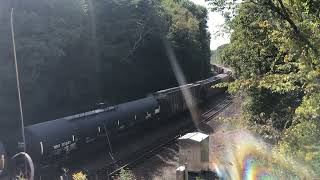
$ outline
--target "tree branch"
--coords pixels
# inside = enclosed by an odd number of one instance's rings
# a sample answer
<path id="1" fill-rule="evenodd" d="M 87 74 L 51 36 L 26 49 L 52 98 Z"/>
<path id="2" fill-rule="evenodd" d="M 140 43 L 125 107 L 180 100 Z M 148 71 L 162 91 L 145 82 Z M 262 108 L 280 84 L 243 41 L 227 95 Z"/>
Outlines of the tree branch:
<path id="1" fill-rule="evenodd" d="M 277 1 L 280 5 L 280 7 L 276 6 L 272 1 L 273 0 L 268 0 L 267 4 L 270 8 L 270 9 L 274 11 L 278 14 L 285 20 L 287 21 L 293 30 L 293 32 L 297 35 L 298 39 L 299 40 L 309 47 L 314 52 L 315 56 L 319 57 L 319 53 L 317 48 L 313 46 L 313 45 L 308 38 L 309 37 L 306 37 L 296 24 L 291 18 L 287 11 L 286 7 L 284 5 L 282 0 L 277 0 Z"/>

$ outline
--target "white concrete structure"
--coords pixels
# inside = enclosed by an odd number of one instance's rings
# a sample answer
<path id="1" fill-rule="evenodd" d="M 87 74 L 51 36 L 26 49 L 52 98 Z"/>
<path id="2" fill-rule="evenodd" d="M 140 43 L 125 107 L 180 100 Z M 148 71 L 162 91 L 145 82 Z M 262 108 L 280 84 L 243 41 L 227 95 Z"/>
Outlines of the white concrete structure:
<path id="1" fill-rule="evenodd" d="M 188 171 L 193 172 L 207 171 L 214 170 L 209 153 L 210 149 L 209 148 L 209 135 L 198 132 L 193 132 L 195 133 L 189 133 L 179 138 L 179 143 L 180 147 L 179 152 L 179 164 L 182 165 L 187 165 Z"/>

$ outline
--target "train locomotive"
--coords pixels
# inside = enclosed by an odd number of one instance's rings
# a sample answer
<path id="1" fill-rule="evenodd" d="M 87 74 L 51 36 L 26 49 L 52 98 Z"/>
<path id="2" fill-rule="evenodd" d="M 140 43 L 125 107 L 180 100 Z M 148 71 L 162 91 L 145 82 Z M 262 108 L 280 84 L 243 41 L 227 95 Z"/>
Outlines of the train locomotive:
<path id="1" fill-rule="evenodd" d="M 210 88 L 215 84 L 229 80 L 230 74 L 224 73 L 198 82 L 156 92 L 149 96 L 141 99 L 117 105 L 99 109 L 71 116 L 66 117 L 25 127 L 26 147 L 27 153 L 32 157 L 33 161 L 42 164 L 46 164 L 63 160 L 67 156 L 71 156 L 75 152 L 79 152 L 86 148 L 94 147 L 94 144 L 104 141 L 120 137 L 125 137 L 130 133 L 144 132 L 142 130 L 171 117 L 185 111 L 187 107 L 186 103 L 183 97 L 182 90 L 189 90 L 195 101 L 195 105 L 202 103 L 207 97 L 216 95 L 225 90 L 221 88 Z M 0 141 L 0 174 L 6 167 L 6 162 L 7 158 L 4 146 Z M 9 151 L 18 152 L 18 150 L 11 150 Z"/>

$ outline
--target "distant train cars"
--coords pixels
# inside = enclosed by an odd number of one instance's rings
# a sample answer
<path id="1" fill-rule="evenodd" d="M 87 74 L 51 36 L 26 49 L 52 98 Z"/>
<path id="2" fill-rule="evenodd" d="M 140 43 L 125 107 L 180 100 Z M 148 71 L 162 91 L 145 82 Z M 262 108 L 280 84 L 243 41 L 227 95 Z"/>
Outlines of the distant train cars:
<path id="1" fill-rule="evenodd" d="M 212 88 L 212 86 L 221 82 L 225 82 L 229 80 L 230 75 L 226 74 L 219 74 L 219 75 L 194 83 L 159 91 L 154 94 L 158 101 L 160 105 L 161 109 L 161 117 L 165 118 L 169 118 L 187 110 L 187 104 L 184 95 L 184 91 L 189 91 L 187 93 L 192 96 L 191 106 L 195 106 L 202 103 L 206 101 L 206 99 L 210 97 L 218 94 L 226 90 L 223 88 Z M 189 98 L 191 97 L 186 97 Z"/>
<path id="2" fill-rule="evenodd" d="M 219 75 L 197 82 L 156 92 L 145 98 L 109 107 L 62 118 L 25 127 L 26 147 L 27 152 L 35 162 L 42 164 L 47 164 L 51 162 L 58 162 L 74 154 L 81 154 L 82 150 L 89 149 L 97 150 L 98 144 L 104 143 L 104 148 L 106 141 L 110 141 L 129 136 L 127 135 L 142 133 L 145 129 L 150 129 L 160 122 L 163 122 L 171 117 L 187 110 L 187 105 L 185 100 L 183 91 L 187 91 L 192 98 L 192 107 L 206 101 L 209 96 L 214 96 L 225 90 L 221 88 L 212 88 L 212 86 L 220 82 L 229 81 L 230 74 L 219 74 Z M 0 142 L 0 173 L 6 165 L 6 155 L 4 147 Z"/>
<path id="3" fill-rule="evenodd" d="M 213 77 L 207 79 L 200 82 L 201 86 L 201 93 L 202 91 L 201 97 L 205 99 L 220 93 L 225 91 L 227 89 L 223 88 L 213 88 L 212 86 L 216 85 L 217 84 L 222 82 L 226 82 L 230 80 L 230 75 L 228 74 L 220 74 Z"/>
<path id="4" fill-rule="evenodd" d="M 211 70 L 213 73 L 218 75 L 219 74 L 226 74 L 231 75 L 232 71 L 229 69 L 220 65 L 216 64 L 211 64 Z"/>

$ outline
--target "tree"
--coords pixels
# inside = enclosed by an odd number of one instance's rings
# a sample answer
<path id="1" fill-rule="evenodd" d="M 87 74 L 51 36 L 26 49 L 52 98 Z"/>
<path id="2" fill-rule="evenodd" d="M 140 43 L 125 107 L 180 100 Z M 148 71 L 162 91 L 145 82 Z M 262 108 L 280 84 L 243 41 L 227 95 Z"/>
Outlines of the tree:
<path id="1" fill-rule="evenodd" d="M 236 92 L 243 92 L 247 95 L 247 99 L 244 105 L 245 117 L 251 121 L 254 125 L 259 124 L 263 127 L 270 125 L 282 134 L 278 143 L 282 154 L 290 154 L 292 158 L 298 158 L 309 163 L 313 166 L 315 171 L 319 174 L 318 168 L 320 160 L 315 156 L 319 153 L 319 124 L 320 116 L 319 112 L 320 106 L 318 102 L 320 90 L 319 82 L 320 76 L 320 62 L 318 49 L 320 45 L 319 28 L 320 19 L 318 6 L 320 1 L 299 1 L 269 0 L 245 0 L 240 3 L 233 1 L 210 0 L 214 9 L 225 13 L 232 9 L 232 18 L 228 19 L 227 26 L 232 30 L 231 41 L 219 56 L 223 62 L 233 68 L 237 79 L 234 83 L 229 84 L 229 90 Z"/>
<path id="2" fill-rule="evenodd" d="M 213 64 L 221 64 L 222 62 L 223 61 L 219 58 L 222 57 L 221 54 L 223 51 L 227 46 L 227 44 L 225 44 L 220 46 L 215 50 L 211 51 L 211 58 L 210 63 Z"/>
<path id="3" fill-rule="evenodd" d="M 237 81 L 233 87 L 241 87 L 249 89 L 264 89 L 271 92 L 268 96 L 277 96 L 286 94 L 284 99 L 299 99 L 284 105 L 282 109 L 285 107 L 290 107 L 290 112 L 294 114 L 294 110 L 298 107 L 302 100 L 302 96 L 310 96 L 310 93 L 317 93 L 319 88 L 315 81 L 319 76 L 318 69 L 318 62 L 317 53 L 313 49 L 313 45 L 308 45 L 307 41 L 315 45 L 318 40 L 312 33 L 312 25 L 309 21 L 310 18 L 317 22 L 314 14 L 307 13 L 306 9 L 302 8 L 299 2 L 285 4 L 281 1 L 266 1 L 258 2 L 252 1 L 245 1 L 239 5 L 236 11 L 236 16 L 229 22 L 229 26 L 234 30 L 231 39 L 231 43 L 225 49 L 220 57 L 227 64 L 234 68 L 236 74 L 241 80 Z M 297 16 L 299 10 L 308 14 L 305 18 Z M 301 32 L 306 40 L 302 41 L 302 35 L 295 31 Z M 263 106 L 270 105 L 266 102 Z M 312 87 L 311 91 L 306 87 Z M 256 115 L 262 112 L 256 111 Z"/>
<path id="4" fill-rule="evenodd" d="M 14 21 L 19 69 L 21 77 L 22 97 L 26 125 L 37 123 L 98 108 L 97 104 L 104 102 L 106 106 L 136 99 L 143 97 L 150 93 L 178 85 L 175 79 L 173 71 L 167 58 L 166 50 L 163 44 L 163 39 L 167 40 L 172 44 L 186 78 L 190 82 L 210 76 L 209 65 L 209 57 L 210 53 L 208 35 L 206 28 L 207 12 L 205 8 L 196 5 L 186 0 L 181 1 L 131 0 L 103 0 L 99 1 L 87 0 L 32 0 L 28 1 L 12 0 L 2 0 L 0 4 L 0 62 L 0 99 L 1 129 L 0 134 L 7 134 L 19 127 L 18 106 L 13 61 L 10 24 L 10 9 L 14 8 Z"/>

